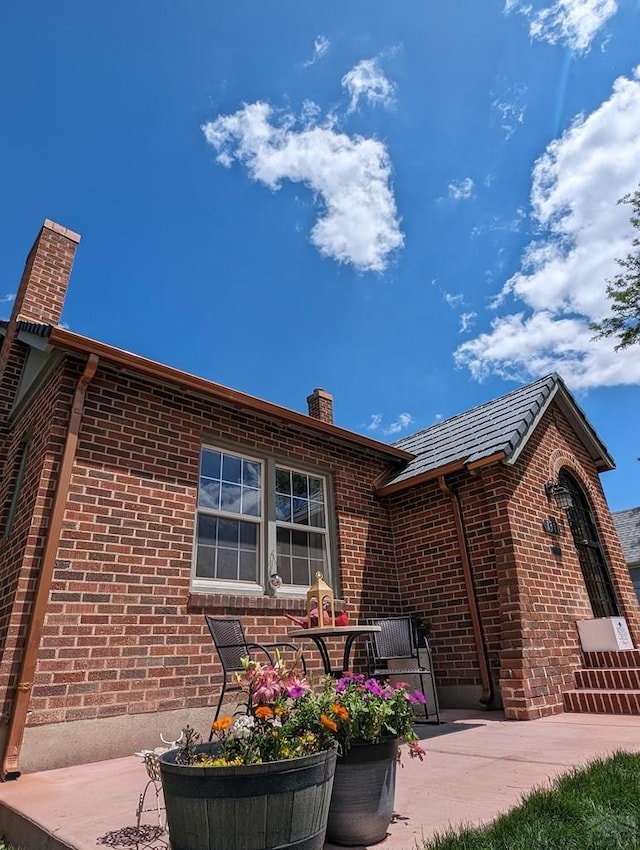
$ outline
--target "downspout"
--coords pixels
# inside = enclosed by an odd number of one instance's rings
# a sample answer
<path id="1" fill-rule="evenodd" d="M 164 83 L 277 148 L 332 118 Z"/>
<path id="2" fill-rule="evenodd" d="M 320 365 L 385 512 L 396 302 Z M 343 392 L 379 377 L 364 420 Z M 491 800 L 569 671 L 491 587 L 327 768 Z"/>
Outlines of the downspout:
<path id="1" fill-rule="evenodd" d="M 442 492 L 450 498 L 454 516 L 459 548 L 461 556 L 465 584 L 472 624 L 475 645 L 479 664 L 482 687 L 482 695 L 479 701 L 483 704 L 489 706 L 493 701 L 494 697 L 493 686 L 489 672 L 487 654 L 482 632 L 477 597 L 474 585 L 459 496 L 457 492 L 449 488 L 443 475 L 438 477 L 438 483 Z"/>
<path id="2" fill-rule="evenodd" d="M 32 605 L 18 679 L 13 700 L 0 772 L 0 780 L 5 781 L 20 777 L 19 756 L 23 740 L 28 710 L 53 575 L 56 556 L 76 452 L 86 392 L 89 384 L 95 374 L 100 359 L 94 354 L 90 354 L 75 390 L 64 449 L 42 557 L 39 577 Z"/>

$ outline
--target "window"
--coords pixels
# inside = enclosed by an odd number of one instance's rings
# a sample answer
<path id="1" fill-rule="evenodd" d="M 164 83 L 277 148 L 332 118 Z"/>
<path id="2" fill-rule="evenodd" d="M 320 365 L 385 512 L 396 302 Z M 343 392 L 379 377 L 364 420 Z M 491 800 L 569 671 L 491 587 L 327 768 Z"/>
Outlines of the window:
<path id="1" fill-rule="evenodd" d="M 256 458 L 208 446 L 201 451 L 193 583 L 194 588 L 260 594 L 266 591 L 271 574 L 277 573 L 283 582 L 278 593 L 298 595 L 309 587 L 318 570 L 330 581 L 330 532 L 328 517 L 326 476 L 278 465 L 273 458 Z"/>
<path id="2" fill-rule="evenodd" d="M 564 468 L 559 475 L 559 483 L 565 486 L 571 494 L 573 505 L 566 510 L 568 520 L 593 613 L 595 618 L 616 616 L 620 614 L 615 592 L 606 560 L 599 539 L 594 517 L 586 497 L 578 483 Z"/>
<path id="3" fill-rule="evenodd" d="M 278 573 L 285 585 L 310 586 L 318 570 L 327 576 L 327 539 L 326 504 L 324 479 L 282 467 L 276 467 L 276 517 L 277 561 Z"/>

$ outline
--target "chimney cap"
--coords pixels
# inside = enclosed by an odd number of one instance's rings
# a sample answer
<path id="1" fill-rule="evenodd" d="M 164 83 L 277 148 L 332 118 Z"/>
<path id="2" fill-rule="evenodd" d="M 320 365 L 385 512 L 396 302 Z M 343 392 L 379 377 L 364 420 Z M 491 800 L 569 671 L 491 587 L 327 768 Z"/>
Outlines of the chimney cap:
<path id="1" fill-rule="evenodd" d="M 79 243 L 81 239 L 81 235 L 49 219 L 45 219 L 43 223 L 43 229 L 47 229 L 65 237 L 71 241 Z"/>

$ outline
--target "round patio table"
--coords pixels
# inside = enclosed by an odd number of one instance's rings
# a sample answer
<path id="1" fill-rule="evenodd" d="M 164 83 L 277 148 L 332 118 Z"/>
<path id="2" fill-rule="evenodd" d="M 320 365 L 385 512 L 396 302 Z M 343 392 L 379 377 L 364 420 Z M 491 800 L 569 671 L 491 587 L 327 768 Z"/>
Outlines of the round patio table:
<path id="1" fill-rule="evenodd" d="M 325 673 L 334 677 L 339 678 L 344 671 L 350 670 L 350 656 L 353 645 L 358 637 L 380 631 L 382 627 L 373 625 L 352 625 L 350 626 L 327 626 L 289 631 L 288 636 L 299 639 L 308 638 L 313 641 L 320 653 Z M 343 667 L 339 670 L 332 669 L 330 656 L 326 643 L 328 638 L 344 637 Z"/>

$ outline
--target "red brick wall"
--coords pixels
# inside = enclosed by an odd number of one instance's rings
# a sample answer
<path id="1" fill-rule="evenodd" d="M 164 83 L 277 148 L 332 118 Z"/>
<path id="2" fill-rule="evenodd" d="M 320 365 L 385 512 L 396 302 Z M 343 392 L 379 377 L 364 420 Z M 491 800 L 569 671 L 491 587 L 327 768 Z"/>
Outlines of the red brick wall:
<path id="1" fill-rule="evenodd" d="M 216 704 L 221 677 L 202 613 L 241 614 L 251 638 L 264 641 L 284 636 L 290 626 L 282 611 L 301 609 L 300 603 L 260 598 L 191 594 L 189 587 L 200 449 L 203 439 L 216 440 L 325 469 L 331 474 L 337 517 L 337 540 L 341 594 L 352 622 L 372 615 L 400 610 L 389 511 L 373 495 L 371 483 L 385 470 L 385 462 L 367 452 L 239 411 L 160 387 L 154 387 L 101 367 L 88 389 L 77 454 L 65 516 L 31 704 L 30 725 Z"/>
<path id="2" fill-rule="evenodd" d="M 9 707 L 16 681 L 23 642 L 44 543 L 58 468 L 63 448 L 73 388 L 72 380 L 60 369 L 51 375 L 41 390 L 36 404 L 29 406 L 11 432 L 7 443 L 6 470 L 12 473 L 4 475 L 0 484 L 0 503 L 6 506 L 7 498 L 14 486 L 15 459 L 22 441 L 28 437 L 27 461 L 16 512 L 9 537 L 0 534 L 0 699 L 4 704 L 4 712 Z"/>
<path id="3" fill-rule="evenodd" d="M 439 686 L 479 685 L 480 673 L 451 500 L 440 489 L 436 480 L 396 495 L 389 499 L 393 523 L 401 591 L 406 611 L 419 610 L 432 625 L 430 642 L 434 655 L 434 668 Z M 490 659 L 497 681 L 499 642 L 499 612 L 497 604 L 497 582 L 490 519 L 480 477 L 457 475 L 447 479 L 448 485 L 458 493 L 467 534 L 467 542 Z"/>
<path id="4" fill-rule="evenodd" d="M 507 716 L 527 719 L 562 710 L 562 691 L 571 687 L 572 673 L 582 661 L 575 621 L 593 616 L 566 515 L 544 495 L 544 481 L 557 479 L 560 469 L 566 466 L 581 485 L 592 507 L 611 574 L 634 640 L 638 642 L 638 607 L 630 578 L 594 464 L 559 409 L 553 404 L 537 428 L 516 465 L 507 475 L 514 490 L 506 505 L 510 528 L 510 540 L 501 549 L 498 566 L 505 579 L 503 594 L 503 653 L 501 683 Z M 557 519 L 561 533 L 558 537 L 546 534 L 540 525 L 546 515 Z M 555 556 L 549 549 L 552 544 L 559 545 L 563 553 Z"/>
<path id="5" fill-rule="evenodd" d="M 582 664 L 575 621 L 593 616 L 566 516 L 544 494 L 544 482 L 556 478 L 565 465 L 581 483 L 592 505 L 611 574 L 637 646 L 638 638 L 638 605 L 594 464 L 559 409 L 551 406 L 514 466 L 499 464 L 472 475 L 460 474 L 446 479 L 449 485 L 458 492 L 492 680 L 499 683 L 507 717 L 527 719 L 562 711 L 562 692 L 572 686 L 572 672 Z M 433 625 L 430 641 L 434 651 L 434 668 L 440 685 L 476 685 L 481 681 L 451 503 L 434 481 L 390 497 L 402 600 L 406 610 L 420 610 Z M 542 519 L 552 515 L 560 524 L 561 534 L 558 538 L 543 531 Z M 549 551 L 552 544 L 560 544 L 563 553 L 558 556 Z"/>

